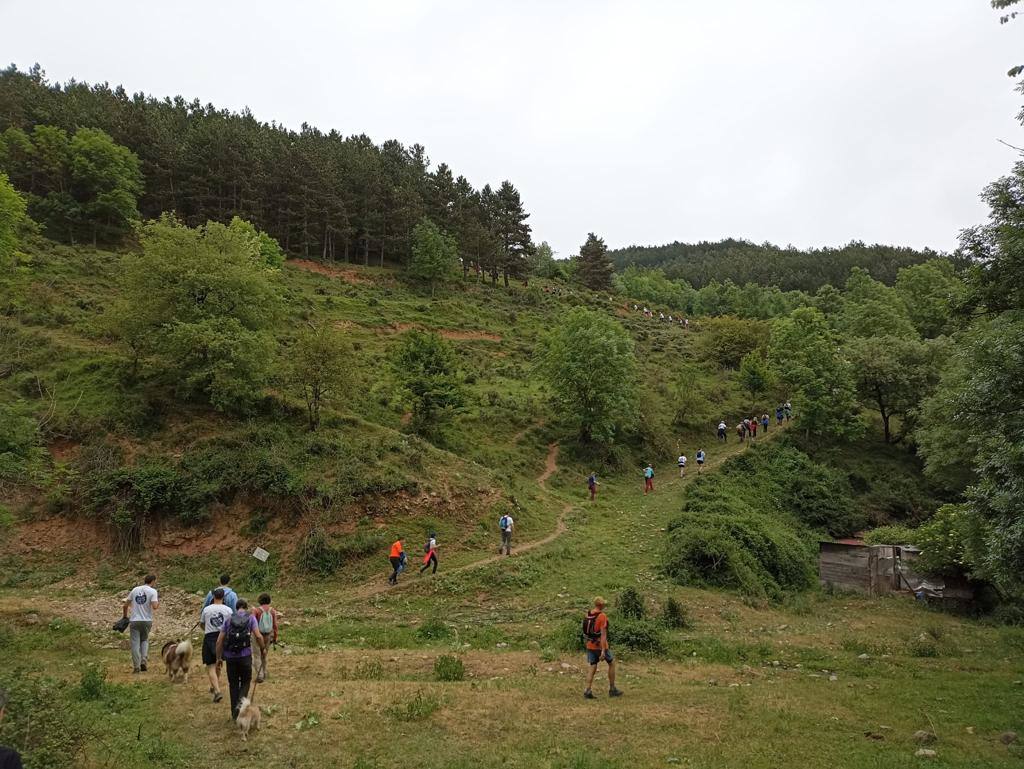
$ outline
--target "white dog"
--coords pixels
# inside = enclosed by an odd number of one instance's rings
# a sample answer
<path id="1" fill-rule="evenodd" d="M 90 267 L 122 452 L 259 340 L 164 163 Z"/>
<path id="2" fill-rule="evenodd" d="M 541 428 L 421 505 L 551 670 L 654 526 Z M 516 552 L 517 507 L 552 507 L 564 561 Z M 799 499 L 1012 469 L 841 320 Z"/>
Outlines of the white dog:
<path id="1" fill-rule="evenodd" d="M 190 670 L 192 654 L 192 645 L 189 639 L 179 642 L 174 641 L 166 643 L 162 648 L 161 655 L 165 663 L 167 674 L 172 682 L 176 681 L 180 672 L 183 676 L 183 682 L 187 683 Z"/>
<path id="2" fill-rule="evenodd" d="M 239 712 L 236 721 L 241 733 L 242 740 L 247 742 L 247 737 L 250 730 L 254 729 L 258 731 L 260 727 L 261 713 L 259 706 L 254 704 L 249 697 L 242 697 L 239 704 Z"/>

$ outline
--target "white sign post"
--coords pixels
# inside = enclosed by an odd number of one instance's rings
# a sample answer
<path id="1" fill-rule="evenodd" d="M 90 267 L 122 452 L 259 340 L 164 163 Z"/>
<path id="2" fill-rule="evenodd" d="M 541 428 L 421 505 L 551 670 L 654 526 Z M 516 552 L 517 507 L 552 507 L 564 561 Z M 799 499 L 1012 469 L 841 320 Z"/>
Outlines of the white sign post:
<path id="1" fill-rule="evenodd" d="M 271 554 L 268 551 L 260 547 L 256 547 L 252 554 L 254 558 L 262 562 L 266 562 Z"/>

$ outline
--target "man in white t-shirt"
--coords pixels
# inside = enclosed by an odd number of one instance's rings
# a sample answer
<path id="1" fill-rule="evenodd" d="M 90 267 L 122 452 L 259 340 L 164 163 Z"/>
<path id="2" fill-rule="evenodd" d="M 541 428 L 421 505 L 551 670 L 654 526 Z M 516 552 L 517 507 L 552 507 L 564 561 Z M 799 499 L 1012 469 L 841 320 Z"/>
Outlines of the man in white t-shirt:
<path id="1" fill-rule="evenodd" d="M 504 551 L 505 555 L 510 555 L 512 534 L 514 525 L 513 519 L 511 515 L 505 514 L 499 520 L 499 528 L 501 532 L 501 544 L 499 547 L 499 555 Z"/>
<path id="2" fill-rule="evenodd" d="M 210 682 L 210 692 L 215 703 L 221 701 L 222 697 L 219 684 L 219 678 L 220 666 L 217 662 L 216 644 L 221 630 L 230 619 L 233 613 L 231 608 L 224 603 L 226 589 L 222 587 L 218 587 L 211 592 L 212 602 L 203 609 L 201 615 L 201 621 L 204 631 L 204 637 L 202 649 L 202 660 L 206 668 Z"/>
<path id="3" fill-rule="evenodd" d="M 148 641 L 153 621 L 153 611 L 159 607 L 158 591 L 153 587 L 157 576 L 150 574 L 144 578 L 144 583 L 132 589 L 123 603 L 123 616 L 129 620 L 129 626 L 133 672 L 137 674 L 147 670 L 149 642 Z"/>
<path id="4" fill-rule="evenodd" d="M 680 455 L 677 460 L 677 462 L 680 472 L 680 477 L 685 477 L 685 470 L 687 462 L 687 459 L 685 455 Z"/>

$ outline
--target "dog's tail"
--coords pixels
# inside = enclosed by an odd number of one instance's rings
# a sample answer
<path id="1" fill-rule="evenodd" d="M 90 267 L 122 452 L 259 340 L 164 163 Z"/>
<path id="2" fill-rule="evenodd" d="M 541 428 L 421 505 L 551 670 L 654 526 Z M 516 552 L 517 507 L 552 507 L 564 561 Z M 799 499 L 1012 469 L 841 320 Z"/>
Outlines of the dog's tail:
<path id="1" fill-rule="evenodd" d="M 177 644 L 175 651 L 176 656 L 182 659 L 190 659 L 193 651 L 191 642 L 188 638 Z"/>

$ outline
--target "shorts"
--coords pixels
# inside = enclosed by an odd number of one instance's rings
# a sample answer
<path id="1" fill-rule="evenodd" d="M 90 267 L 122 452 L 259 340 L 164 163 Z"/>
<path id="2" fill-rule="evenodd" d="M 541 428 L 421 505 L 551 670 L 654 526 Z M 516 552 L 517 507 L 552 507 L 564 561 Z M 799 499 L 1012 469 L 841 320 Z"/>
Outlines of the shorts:
<path id="1" fill-rule="evenodd" d="M 597 650 L 587 649 L 587 654 L 588 664 L 592 666 L 598 664 L 602 658 L 609 664 L 613 662 L 614 658 L 610 650 Z"/>
<path id="2" fill-rule="evenodd" d="M 215 631 L 204 635 L 202 647 L 202 661 L 204 665 L 212 665 L 217 662 L 216 647 L 219 631 Z"/>

